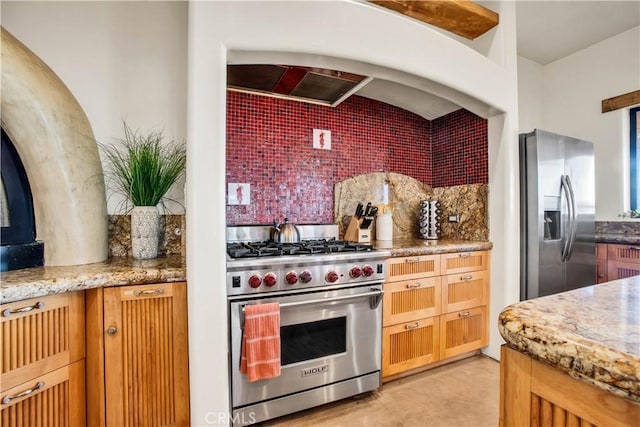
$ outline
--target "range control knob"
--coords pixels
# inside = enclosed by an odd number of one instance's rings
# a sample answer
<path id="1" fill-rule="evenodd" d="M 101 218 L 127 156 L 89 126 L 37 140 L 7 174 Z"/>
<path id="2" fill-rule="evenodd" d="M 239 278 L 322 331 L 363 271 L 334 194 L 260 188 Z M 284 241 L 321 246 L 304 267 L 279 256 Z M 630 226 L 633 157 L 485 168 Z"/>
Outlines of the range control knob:
<path id="1" fill-rule="evenodd" d="M 300 275 L 300 281 L 305 284 L 311 282 L 312 278 L 312 275 L 310 271 L 306 270 L 304 270 Z"/>
<path id="2" fill-rule="evenodd" d="M 372 266 L 370 265 L 364 265 L 362 269 L 363 274 L 365 277 L 369 277 L 373 275 L 374 274 L 374 270 Z"/>
<path id="3" fill-rule="evenodd" d="M 350 269 L 349 274 L 351 278 L 358 278 L 363 275 L 363 270 L 358 266 L 354 266 Z"/>
<path id="4" fill-rule="evenodd" d="M 298 280 L 298 275 L 295 271 L 291 271 L 286 274 L 285 279 L 286 283 L 290 285 L 294 285 Z"/>
<path id="5" fill-rule="evenodd" d="M 338 273 L 334 271 L 330 271 L 326 273 L 325 278 L 326 282 L 331 283 L 333 283 L 337 281 L 339 277 Z"/>
<path id="6" fill-rule="evenodd" d="M 277 282 L 277 277 L 275 273 L 273 273 L 269 272 L 271 273 L 267 273 L 264 278 L 264 282 L 266 286 L 270 287 L 274 286 Z"/>
<path id="7" fill-rule="evenodd" d="M 254 288 L 258 288 L 262 283 L 262 279 L 260 275 L 256 274 L 253 275 L 248 278 L 248 283 L 250 287 Z"/>

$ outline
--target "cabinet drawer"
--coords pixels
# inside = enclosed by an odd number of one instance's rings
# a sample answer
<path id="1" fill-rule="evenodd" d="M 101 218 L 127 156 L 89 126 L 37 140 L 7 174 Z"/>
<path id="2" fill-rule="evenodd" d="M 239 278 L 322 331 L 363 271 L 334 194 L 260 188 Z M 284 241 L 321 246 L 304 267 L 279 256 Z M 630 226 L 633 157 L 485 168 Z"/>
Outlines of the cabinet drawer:
<path id="1" fill-rule="evenodd" d="M 439 332 L 438 317 L 422 319 L 407 323 L 383 328 L 383 358 L 382 373 L 383 377 L 389 376 L 428 364 L 438 360 L 438 348 Z"/>
<path id="2" fill-rule="evenodd" d="M 488 262 L 489 251 L 473 251 L 471 252 L 465 252 L 445 254 L 441 254 L 441 274 L 445 275 L 482 270 L 487 270 Z"/>
<path id="3" fill-rule="evenodd" d="M 607 257 L 608 261 L 621 261 L 631 263 L 635 263 L 640 264 L 640 246 L 635 245 L 608 244 Z"/>
<path id="4" fill-rule="evenodd" d="M 0 396 L 1 406 L 0 424 L 4 427 L 40 426 L 79 426 L 86 426 L 85 412 L 84 359 L 69 365 L 63 367 L 2 392 Z M 3 403 L 5 399 L 9 399 L 7 403 Z"/>
<path id="5" fill-rule="evenodd" d="M 488 341 L 487 320 L 487 313 L 486 306 L 470 309 L 443 315 L 440 316 L 440 356 L 442 359 L 451 357 L 477 349 L 487 345 Z"/>
<path id="6" fill-rule="evenodd" d="M 489 278 L 489 272 L 486 270 L 443 276 L 442 281 L 442 313 L 449 313 L 488 304 Z"/>
<path id="7" fill-rule="evenodd" d="M 1 359 L 2 391 L 6 390 L 51 371 L 83 358 L 85 349 L 84 292 L 72 292 L 58 295 L 53 295 L 1 305 L 1 336 L 2 346 Z"/>
<path id="8" fill-rule="evenodd" d="M 413 320 L 434 316 L 440 314 L 440 306 L 441 282 L 440 277 L 431 277 L 398 282 L 385 283 L 384 288 L 383 313 L 383 322 L 384 326 L 388 326 Z"/>
<path id="9" fill-rule="evenodd" d="M 614 261 L 607 261 L 607 276 L 608 280 L 613 280 L 635 276 L 640 274 L 640 264 L 632 263 L 628 262 Z"/>
<path id="10" fill-rule="evenodd" d="M 395 281 L 436 276 L 440 274 L 440 255 L 424 255 L 420 256 L 392 258 L 387 261 L 387 281 Z"/>

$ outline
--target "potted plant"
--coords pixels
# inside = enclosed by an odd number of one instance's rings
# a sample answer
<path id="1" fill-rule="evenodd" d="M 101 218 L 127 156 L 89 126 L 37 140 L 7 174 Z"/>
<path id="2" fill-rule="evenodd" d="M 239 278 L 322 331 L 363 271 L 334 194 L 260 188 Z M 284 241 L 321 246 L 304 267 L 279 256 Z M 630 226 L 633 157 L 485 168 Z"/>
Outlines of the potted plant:
<path id="1" fill-rule="evenodd" d="M 159 236 L 159 213 L 157 205 L 163 202 L 166 194 L 179 177 L 183 175 L 186 165 L 186 148 L 184 144 L 173 141 L 165 142 L 161 131 L 152 131 L 145 134 L 132 129 L 124 122 L 124 138 L 118 140 L 112 145 L 101 145 L 109 171 L 107 181 L 113 191 L 126 197 L 126 207 L 129 208 L 129 201 L 133 206 L 131 213 L 131 232 L 132 254 L 135 259 L 148 259 L 157 257 Z"/>

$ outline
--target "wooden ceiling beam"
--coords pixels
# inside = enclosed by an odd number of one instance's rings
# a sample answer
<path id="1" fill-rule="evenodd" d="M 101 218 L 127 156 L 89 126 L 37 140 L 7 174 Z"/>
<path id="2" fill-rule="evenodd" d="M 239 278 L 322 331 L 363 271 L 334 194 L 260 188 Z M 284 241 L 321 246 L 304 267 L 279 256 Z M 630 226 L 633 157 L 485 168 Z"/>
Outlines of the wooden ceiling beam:
<path id="1" fill-rule="evenodd" d="M 640 104 L 640 90 L 636 90 L 625 94 L 610 98 L 602 100 L 602 113 L 605 113 L 637 104 Z"/>
<path id="2" fill-rule="evenodd" d="M 477 4 L 470 0 L 446 0 L 422 1 L 400 0 L 368 0 L 372 3 L 395 11 L 418 20 L 438 27 L 469 39 L 475 39 L 499 24 L 499 15 L 493 11 Z"/>

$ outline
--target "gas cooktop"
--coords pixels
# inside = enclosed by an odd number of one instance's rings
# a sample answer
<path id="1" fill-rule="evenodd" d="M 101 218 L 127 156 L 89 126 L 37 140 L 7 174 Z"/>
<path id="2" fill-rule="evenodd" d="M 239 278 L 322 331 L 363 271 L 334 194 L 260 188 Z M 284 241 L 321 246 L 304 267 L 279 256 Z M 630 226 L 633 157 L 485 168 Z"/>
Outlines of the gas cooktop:
<path id="1" fill-rule="evenodd" d="M 325 254 L 349 252 L 367 252 L 376 250 L 372 245 L 332 239 L 314 239 L 312 240 L 305 240 L 294 243 L 277 243 L 269 241 L 255 242 L 232 242 L 227 244 L 227 252 L 230 257 L 234 259 L 241 258 L 266 257 L 321 254 Z"/>

